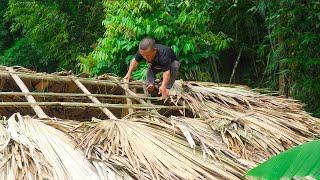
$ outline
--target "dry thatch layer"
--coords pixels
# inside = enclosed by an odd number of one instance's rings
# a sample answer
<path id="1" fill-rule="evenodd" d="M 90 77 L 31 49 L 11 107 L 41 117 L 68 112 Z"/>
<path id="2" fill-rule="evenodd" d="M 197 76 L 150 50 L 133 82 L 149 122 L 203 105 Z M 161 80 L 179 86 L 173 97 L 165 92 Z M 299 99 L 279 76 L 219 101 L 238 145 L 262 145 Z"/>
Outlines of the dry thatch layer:
<path id="1" fill-rule="evenodd" d="M 0 72 L 1 79 L 0 106 L 0 114 L 11 118 L 0 121 L 0 179 L 82 179 L 87 177 L 91 179 L 240 179 L 248 169 L 276 154 L 292 147 L 320 136 L 320 121 L 304 111 L 300 102 L 252 90 L 244 86 L 226 85 L 210 83 L 177 81 L 168 100 L 161 100 L 157 97 L 149 97 L 144 94 L 143 84 L 139 82 L 125 83 L 112 76 L 104 76 L 96 79 L 75 77 L 70 73 L 40 74 L 21 68 L 1 67 Z"/>

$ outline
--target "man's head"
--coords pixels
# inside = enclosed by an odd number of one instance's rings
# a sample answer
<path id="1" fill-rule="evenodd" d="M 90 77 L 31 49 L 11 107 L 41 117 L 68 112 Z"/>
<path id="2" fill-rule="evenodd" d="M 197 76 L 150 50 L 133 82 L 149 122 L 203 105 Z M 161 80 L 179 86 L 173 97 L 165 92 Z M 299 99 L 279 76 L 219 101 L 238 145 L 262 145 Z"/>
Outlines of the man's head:
<path id="1" fill-rule="evenodd" d="M 150 38 L 145 38 L 140 42 L 139 47 L 139 51 L 142 56 L 147 60 L 147 62 L 151 63 L 153 61 L 156 54 L 157 50 L 155 46 L 156 44 L 154 39 Z"/>

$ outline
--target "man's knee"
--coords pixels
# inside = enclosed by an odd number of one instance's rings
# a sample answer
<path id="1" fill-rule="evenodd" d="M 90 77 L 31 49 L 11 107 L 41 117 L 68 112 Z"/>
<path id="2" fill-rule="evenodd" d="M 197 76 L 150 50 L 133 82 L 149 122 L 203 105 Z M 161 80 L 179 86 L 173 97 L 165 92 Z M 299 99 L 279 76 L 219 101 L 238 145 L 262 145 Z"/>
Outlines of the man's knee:
<path id="1" fill-rule="evenodd" d="M 167 86 L 168 89 L 171 89 L 178 75 L 179 68 L 180 66 L 180 62 L 178 61 L 173 61 L 171 65 L 170 74 L 170 78 L 169 82 Z"/>
<path id="2" fill-rule="evenodd" d="M 172 70 L 178 70 L 180 67 L 180 62 L 175 60 L 175 61 L 172 62 L 171 67 Z"/>
<path id="3" fill-rule="evenodd" d="M 154 84 L 155 78 L 155 74 L 153 70 L 149 67 L 147 71 L 146 83 L 147 85 L 150 84 Z"/>

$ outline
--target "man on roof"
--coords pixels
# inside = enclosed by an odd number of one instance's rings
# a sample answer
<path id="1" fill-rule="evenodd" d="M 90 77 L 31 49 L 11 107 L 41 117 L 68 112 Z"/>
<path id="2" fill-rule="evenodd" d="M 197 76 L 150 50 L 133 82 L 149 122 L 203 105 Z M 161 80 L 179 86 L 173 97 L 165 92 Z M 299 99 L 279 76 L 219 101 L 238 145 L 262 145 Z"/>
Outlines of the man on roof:
<path id="1" fill-rule="evenodd" d="M 136 69 L 138 65 L 142 60 L 146 60 L 149 65 L 147 73 L 147 80 L 146 78 L 147 89 L 149 93 L 155 91 L 155 75 L 160 72 L 163 72 L 163 79 L 161 85 L 159 89 L 159 93 L 163 97 L 167 97 L 169 94 L 169 89 L 171 89 L 177 77 L 180 65 L 180 63 L 175 54 L 171 48 L 167 46 L 159 44 L 156 44 L 155 40 L 151 38 L 144 38 L 139 45 L 139 49 L 136 54 L 134 59 L 131 62 L 127 73 L 123 80 L 128 81 L 130 80 L 132 72 Z"/>

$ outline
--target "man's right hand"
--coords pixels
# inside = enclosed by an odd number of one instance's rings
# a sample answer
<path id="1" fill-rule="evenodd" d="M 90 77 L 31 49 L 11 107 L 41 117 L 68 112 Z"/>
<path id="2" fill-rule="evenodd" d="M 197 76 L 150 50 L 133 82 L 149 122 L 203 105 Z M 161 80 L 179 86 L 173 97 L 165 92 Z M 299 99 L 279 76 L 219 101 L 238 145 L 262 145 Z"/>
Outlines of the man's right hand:
<path id="1" fill-rule="evenodd" d="M 127 74 L 123 79 L 125 82 L 129 82 L 131 78 L 131 74 Z"/>

